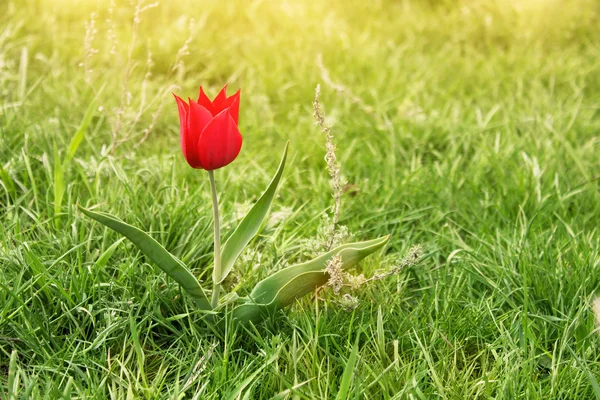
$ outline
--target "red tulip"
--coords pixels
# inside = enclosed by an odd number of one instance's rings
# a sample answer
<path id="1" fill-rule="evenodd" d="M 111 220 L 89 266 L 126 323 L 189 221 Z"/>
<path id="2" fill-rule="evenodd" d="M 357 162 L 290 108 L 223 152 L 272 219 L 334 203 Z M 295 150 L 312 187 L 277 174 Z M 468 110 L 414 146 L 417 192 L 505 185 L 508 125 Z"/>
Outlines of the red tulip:
<path id="1" fill-rule="evenodd" d="M 242 137 L 238 128 L 239 103 L 240 99 L 240 89 L 233 96 L 227 97 L 226 92 L 227 84 L 212 101 L 208 98 L 200 86 L 200 96 L 197 101 L 188 98 L 189 104 L 174 94 L 178 107 L 180 122 L 180 139 L 183 155 L 190 166 L 197 169 L 214 170 L 230 164 L 239 154 L 242 144 Z"/>

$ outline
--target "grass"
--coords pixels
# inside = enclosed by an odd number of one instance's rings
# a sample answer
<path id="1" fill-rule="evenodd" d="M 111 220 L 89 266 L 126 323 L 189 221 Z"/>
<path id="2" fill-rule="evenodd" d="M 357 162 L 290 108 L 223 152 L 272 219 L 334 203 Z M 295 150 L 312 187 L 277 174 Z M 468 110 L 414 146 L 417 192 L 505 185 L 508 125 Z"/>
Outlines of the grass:
<path id="1" fill-rule="evenodd" d="M 0 8 L 0 397 L 10 399 L 49 398 L 194 398 L 198 399 L 463 398 L 600 398 L 600 338 L 591 305 L 600 287 L 600 175 L 600 124 L 599 3 L 589 0 L 561 2 L 378 1 L 372 2 L 165 2 L 138 13 L 140 23 L 134 23 L 135 6 L 43 0 L 6 0 Z M 273 211 L 278 216 L 252 245 L 235 273 L 245 278 L 238 291 L 246 294 L 252 284 L 288 262 L 305 258 L 307 245 L 317 233 L 323 211 L 333 205 L 324 158 L 325 137 L 314 124 L 311 105 L 318 82 L 335 139 L 342 172 L 355 191 L 343 195 L 340 221 L 358 240 L 392 234 L 388 248 L 365 260 L 360 267 L 366 276 L 390 265 L 414 243 L 424 246 L 424 261 L 394 277 L 374 283 L 358 293 L 360 306 L 348 313 L 329 296 L 322 302 L 308 297 L 252 331 L 228 330 L 221 338 L 206 332 L 190 300 L 129 243 L 77 213 L 75 204 L 96 205 L 145 230 L 190 265 L 208 289 L 212 251 L 210 190 L 206 174 L 189 168 L 179 152 L 177 111 L 169 91 L 192 97 L 201 83 L 214 94 L 224 82 L 242 88 L 241 127 L 245 144 L 237 161 L 215 174 L 221 193 L 224 232 L 231 232 L 238 211 L 254 201 L 268 183 L 287 139 L 292 140 L 289 166 Z"/>

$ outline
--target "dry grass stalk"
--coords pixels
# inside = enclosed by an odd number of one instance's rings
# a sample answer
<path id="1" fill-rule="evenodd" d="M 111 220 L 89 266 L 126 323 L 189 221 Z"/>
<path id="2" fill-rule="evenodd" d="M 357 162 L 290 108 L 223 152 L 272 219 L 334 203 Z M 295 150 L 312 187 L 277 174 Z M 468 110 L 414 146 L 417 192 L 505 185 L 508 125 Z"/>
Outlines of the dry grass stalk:
<path id="1" fill-rule="evenodd" d="M 194 31 L 195 21 L 192 17 L 189 22 L 189 26 L 188 27 L 189 33 L 188 37 L 184 43 L 179 49 L 175 58 L 175 62 L 169 72 L 168 79 L 172 73 L 177 71 L 179 74 L 183 74 L 184 67 L 183 58 L 189 54 L 189 46 L 192 42 L 194 35 Z"/>
<path id="2" fill-rule="evenodd" d="M 216 347 L 218 343 L 213 343 L 209 348 L 205 354 L 201 357 L 192 370 L 192 373 L 183 386 L 182 392 L 187 391 L 191 386 L 197 380 L 200 375 L 206 368 L 208 360 L 212 357 L 213 351 Z"/>
<path id="3" fill-rule="evenodd" d="M 117 39 L 115 30 L 114 19 L 115 0 L 111 0 L 109 4 L 108 13 L 108 17 L 106 21 L 108 28 L 107 34 L 109 42 L 111 43 L 111 48 L 109 54 L 113 55 L 117 55 Z"/>
<path id="4" fill-rule="evenodd" d="M 313 115 L 316 121 L 315 125 L 320 126 L 326 137 L 326 153 L 325 160 L 327 164 L 327 170 L 330 176 L 330 181 L 334 198 L 334 202 L 331 237 L 327 246 L 328 251 L 334 244 L 336 235 L 335 234 L 338 224 L 341 205 L 341 198 L 345 184 L 340 174 L 341 166 L 337 160 L 336 153 L 336 147 L 333 141 L 333 135 L 331 132 L 331 127 L 325 123 L 325 113 L 320 103 L 320 84 L 316 88 L 315 98 L 313 104 Z"/>
<path id="5" fill-rule="evenodd" d="M 108 152 L 114 155 L 116 149 L 126 142 L 136 141 L 132 149 L 136 149 L 147 140 L 150 134 L 154 129 L 162 113 L 166 102 L 171 98 L 167 95 L 178 87 L 176 85 L 161 86 L 154 95 L 148 96 L 154 63 L 149 42 L 147 46 L 146 71 L 141 83 L 141 94 L 139 102 L 132 111 L 131 106 L 132 100 L 129 88 L 133 83 L 133 73 L 137 67 L 134 53 L 139 41 L 139 32 L 143 12 L 158 6 L 158 2 L 145 4 L 144 0 L 138 0 L 135 7 L 131 28 L 131 37 L 128 44 L 122 82 L 120 82 L 121 90 L 118 107 L 112 109 L 104 105 L 100 99 L 100 110 L 105 113 L 111 125 L 112 140 L 108 147 Z M 82 63 L 85 73 L 85 80 L 98 96 L 98 88 L 94 86 L 93 72 L 90 60 L 99 51 L 93 48 L 93 42 L 97 34 L 96 23 L 97 13 L 93 12 L 86 24 L 86 35 L 84 41 L 84 49 L 85 57 Z M 178 51 L 173 65 L 168 72 L 166 78 L 167 82 L 174 72 L 182 73 L 184 69 L 183 58 L 189 54 L 189 47 L 194 36 L 195 19 L 190 19 L 189 30 L 189 36 Z M 111 0 L 108 9 L 108 16 L 106 20 L 106 33 L 110 49 L 109 54 L 116 57 L 118 47 L 115 22 L 114 23 L 115 0 Z M 151 115 L 151 121 L 147 127 L 139 132 L 138 127 L 143 117 L 154 107 L 154 111 Z"/>
<path id="6" fill-rule="evenodd" d="M 91 67 L 90 62 L 94 54 L 98 53 L 98 50 L 93 47 L 93 43 L 97 32 L 96 23 L 96 19 L 97 15 L 96 12 L 92 12 L 88 21 L 85 22 L 84 50 L 84 61 L 80 64 L 84 69 L 84 79 L 87 84 L 91 84 L 91 77 L 92 71 Z"/>
<path id="7" fill-rule="evenodd" d="M 384 279 L 399 273 L 407 267 L 416 265 L 420 260 L 422 256 L 422 247 L 417 245 L 410 248 L 403 258 L 391 270 L 373 275 L 370 279 L 366 279 L 363 274 L 357 275 L 353 275 L 343 270 L 341 257 L 338 255 L 332 258 L 328 263 L 326 267 L 326 271 L 329 275 L 329 279 L 326 285 L 332 288 L 335 295 L 338 296 L 344 288 L 354 291 L 366 284 L 375 281 Z M 349 293 L 345 293 L 335 302 L 343 308 L 349 311 L 354 310 L 359 304 L 359 300 Z M 600 314 L 600 299 L 596 305 L 598 314 Z"/>
<path id="8" fill-rule="evenodd" d="M 157 97 L 160 101 L 156 110 L 152 115 L 152 119 L 150 123 L 142 132 L 140 140 L 133 147 L 135 150 L 145 142 L 154 128 L 164 108 L 166 99 L 170 99 L 168 94 L 179 87 L 175 85 L 170 85 L 165 89 L 158 92 Z M 183 58 L 187 55 L 189 55 L 189 48 L 194 36 L 195 19 L 191 18 L 189 24 L 189 35 L 185 42 L 179 49 L 176 56 L 174 64 L 167 74 L 167 81 L 172 77 L 173 72 L 177 71 L 182 74 L 184 69 Z M 148 68 L 147 73 L 144 79 L 144 83 L 150 79 L 151 75 L 151 66 L 153 65 L 150 51 L 147 63 Z M 146 111 L 141 106 L 140 111 Z M 129 137 L 125 139 L 129 141 Z M 156 98 L 151 102 L 152 104 Z"/>
<path id="9" fill-rule="evenodd" d="M 415 245 L 410 248 L 403 258 L 399 261 L 395 267 L 388 271 L 383 273 L 377 274 L 365 281 L 365 283 L 374 281 L 384 279 L 390 276 L 397 274 L 407 267 L 413 266 L 419 263 L 423 253 L 422 247 L 419 245 Z"/>
<path id="10" fill-rule="evenodd" d="M 154 128 L 164 108 L 166 99 L 170 99 L 171 98 L 167 95 L 178 87 L 175 85 L 170 85 L 165 89 L 160 91 L 157 95 L 158 99 L 160 99 L 159 104 L 156 110 L 152 115 L 152 119 L 149 125 L 142 132 L 142 137 L 133 148 L 136 149 L 145 142 Z M 195 19 L 191 18 L 188 26 L 189 33 L 188 37 L 182 46 L 178 50 L 173 66 L 168 72 L 166 80 L 168 81 L 172 77 L 172 73 L 176 71 L 183 75 L 184 67 L 183 58 L 187 55 L 189 55 L 189 48 L 194 36 Z M 150 69 L 152 61 L 150 51 L 147 63 L 148 67 L 148 71 L 145 78 L 145 83 L 151 76 L 151 69 Z"/>
<path id="11" fill-rule="evenodd" d="M 147 7 L 143 5 L 143 0 L 138 0 L 135 10 L 132 27 L 132 34 L 124 70 L 124 77 L 121 86 L 121 98 L 120 105 L 116 112 L 116 121 L 113 127 L 112 136 L 111 153 L 113 153 L 121 142 L 119 142 L 118 138 L 122 123 L 129 95 L 128 86 L 134 68 L 133 61 L 133 52 L 135 48 L 139 31 L 139 27 L 141 20 L 141 14 Z"/>
<path id="12" fill-rule="evenodd" d="M 345 283 L 346 278 L 346 274 L 343 270 L 343 264 L 342 259 L 340 255 L 337 255 L 328 261 L 326 268 L 326 271 L 329 275 L 329 279 L 326 285 L 332 287 L 335 294 L 339 294 L 340 290 L 341 290 Z"/>

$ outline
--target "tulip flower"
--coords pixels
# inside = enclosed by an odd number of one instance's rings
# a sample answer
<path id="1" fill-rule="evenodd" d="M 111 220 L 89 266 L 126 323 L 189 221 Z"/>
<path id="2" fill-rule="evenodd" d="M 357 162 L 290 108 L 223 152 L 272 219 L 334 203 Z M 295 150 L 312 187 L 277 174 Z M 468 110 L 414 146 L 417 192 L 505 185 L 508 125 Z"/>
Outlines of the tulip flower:
<path id="1" fill-rule="evenodd" d="M 186 160 L 191 167 L 210 171 L 221 168 L 231 163 L 238 155 L 242 145 L 242 137 L 238 128 L 238 122 L 240 95 L 239 89 L 234 95 L 227 97 L 226 93 L 227 85 L 225 85 L 215 98 L 211 101 L 200 86 L 200 93 L 197 101 L 188 98 L 187 104 L 183 99 L 174 94 L 178 107 L 180 122 L 180 141 L 183 154 Z"/>
<path id="2" fill-rule="evenodd" d="M 178 107 L 180 122 L 180 139 L 182 152 L 186 160 L 191 167 L 208 171 L 211 186 L 213 206 L 214 232 L 214 260 L 212 306 L 217 307 L 220 291 L 220 283 L 222 275 L 221 262 L 221 253 L 220 228 L 217 191 L 213 171 L 229 164 L 238 156 L 242 143 L 242 137 L 238 128 L 240 90 L 228 98 L 226 92 L 227 86 L 226 84 L 211 102 L 200 86 L 200 93 L 197 101 L 188 98 L 188 103 L 174 94 Z"/>

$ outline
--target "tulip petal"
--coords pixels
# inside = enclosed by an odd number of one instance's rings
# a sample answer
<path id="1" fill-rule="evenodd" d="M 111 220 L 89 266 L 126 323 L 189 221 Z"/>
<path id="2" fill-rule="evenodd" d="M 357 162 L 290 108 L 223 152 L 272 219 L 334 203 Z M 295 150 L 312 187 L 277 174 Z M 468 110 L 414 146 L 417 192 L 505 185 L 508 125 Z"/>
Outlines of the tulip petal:
<path id="1" fill-rule="evenodd" d="M 217 113 L 223 110 L 225 108 L 218 110 L 216 106 L 217 104 L 221 104 L 227 100 L 227 95 L 226 93 L 228 84 L 225 84 L 224 86 L 219 92 L 212 102 L 213 106 L 214 108 L 215 106 L 215 110 Z"/>
<path id="2" fill-rule="evenodd" d="M 238 123 L 240 90 L 238 90 L 235 94 L 227 98 L 221 95 L 221 93 L 217 96 L 213 102 L 213 106 L 214 110 L 218 113 L 226 109 L 230 109 L 230 114 L 236 123 Z"/>
<path id="3" fill-rule="evenodd" d="M 189 111 L 189 105 L 182 99 L 173 93 L 173 95 L 175 98 L 177 103 L 180 121 L 180 132 L 184 132 L 186 128 L 187 120 L 187 115 Z"/>
<path id="4" fill-rule="evenodd" d="M 198 156 L 204 169 L 209 170 L 217 169 L 225 166 L 232 162 L 238 155 L 241 149 L 242 143 L 242 137 L 235 121 L 230 114 L 228 108 L 213 118 L 204 129 L 198 141 Z"/>
<path id="5" fill-rule="evenodd" d="M 227 99 L 230 103 L 228 106 L 231 117 L 232 117 L 236 124 L 238 124 L 239 113 L 240 99 L 240 95 L 241 89 L 239 89 L 235 94 Z"/>
<path id="6" fill-rule="evenodd" d="M 190 142 L 189 138 L 188 119 L 190 111 L 190 106 L 184 100 L 177 96 L 178 95 L 173 94 L 177 102 L 180 121 L 180 143 L 182 152 L 187 162 L 194 168 L 201 168 L 198 161 L 196 156 L 195 160 L 193 156 L 195 149 L 189 145 L 194 142 Z"/>
<path id="7" fill-rule="evenodd" d="M 215 112 L 215 111 L 213 107 L 212 102 L 204 92 L 202 86 L 200 86 L 200 91 L 197 103 L 199 104 L 208 110 L 213 116 L 217 114 L 219 112 Z"/>
<path id="8" fill-rule="evenodd" d="M 186 133 L 182 137 L 182 150 L 187 161 L 193 168 L 204 169 L 204 166 L 201 161 L 197 148 L 197 143 L 202 132 L 212 119 L 212 114 L 204 107 L 191 99 L 189 99 L 189 108 Z"/>

